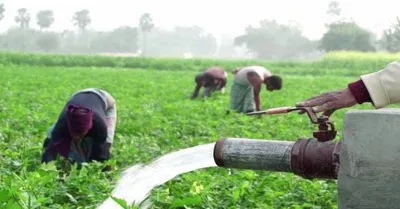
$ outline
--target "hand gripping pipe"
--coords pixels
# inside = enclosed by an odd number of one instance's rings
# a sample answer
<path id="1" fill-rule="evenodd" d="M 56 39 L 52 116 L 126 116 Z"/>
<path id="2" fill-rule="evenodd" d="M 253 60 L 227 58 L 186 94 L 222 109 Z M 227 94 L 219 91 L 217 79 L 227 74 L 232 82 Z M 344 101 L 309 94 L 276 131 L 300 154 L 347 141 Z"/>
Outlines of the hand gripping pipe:
<path id="1" fill-rule="evenodd" d="M 283 141 L 255 139 L 237 138 L 224 138 L 217 141 L 214 148 L 214 162 L 220 167 L 259 170 L 265 170 L 279 172 L 290 172 L 305 178 L 337 179 L 337 174 L 339 166 L 339 159 L 340 143 L 331 141 L 325 142 L 320 142 L 315 139 L 300 139 L 296 141 Z"/>

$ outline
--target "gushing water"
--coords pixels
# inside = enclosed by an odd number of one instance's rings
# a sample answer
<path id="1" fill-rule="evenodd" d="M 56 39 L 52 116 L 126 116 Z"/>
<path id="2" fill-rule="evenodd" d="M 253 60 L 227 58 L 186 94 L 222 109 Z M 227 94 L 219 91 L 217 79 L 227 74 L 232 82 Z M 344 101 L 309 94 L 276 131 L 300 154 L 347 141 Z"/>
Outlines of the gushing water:
<path id="1" fill-rule="evenodd" d="M 167 154 L 155 160 L 147 165 L 139 164 L 131 167 L 124 171 L 111 195 L 118 198 L 123 199 L 130 205 L 134 203 L 134 204 L 138 205 L 150 195 L 153 188 L 170 180 L 181 174 L 203 168 L 212 167 L 216 167 L 213 157 L 213 151 L 215 143 L 210 143 L 180 150 L 178 151 Z M 122 208 L 113 199 L 109 198 L 98 207 L 98 209 L 118 209 Z"/>

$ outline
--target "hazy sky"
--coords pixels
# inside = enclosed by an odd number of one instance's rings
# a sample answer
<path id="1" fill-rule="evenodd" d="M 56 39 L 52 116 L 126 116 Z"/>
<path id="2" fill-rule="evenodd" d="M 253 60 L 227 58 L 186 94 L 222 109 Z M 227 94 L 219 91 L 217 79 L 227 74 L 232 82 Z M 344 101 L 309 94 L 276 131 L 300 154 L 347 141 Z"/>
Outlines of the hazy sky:
<path id="1" fill-rule="evenodd" d="M 165 28 L 171 28 L 177 25 L 197 25 L 203 27 L 207 32 L 211 32 L 218 37 L 222 34 L 240 35 L 247 24 L 257 24 L 260 19 L 275 19 L 280 22 L 296 21 L 301 25 L 306 36 L 313 39 L 320 38 L 325 30 L 324 24 L 328 19 L 326 12 L 329 0 L 278 0 L 274 1 L 252 0 L 241 1 L 237 0 L 166 0 L 115 0 L 109 1 L 101 0 L 1 0 L 6 7 L 5 18 L 0 23 L 0 31 L 5 31 L 8 27 L 16 25 L 14 18 L 19 8 L 26 7 L 31 15 L 31 26 L 37 28 L 35 16 L 38 10 L 49 9 L 55 12 L 55 21 L 51 29 L 60 30 L 73 28 L 71 21 L 74 12 L 78 10 L 89 9 L 92 20 L 91 28 L 99 30 L 109 30 L 122 25 L 136 26 L 139 18 L 145 11 L 151 13 L 155 24 Z M 362 26 L 379 33 L 395 21 L 396 15 L 400 15 L 400 1 L 394 0 L 341 0 L 342 16 L 352 17 Z"/>

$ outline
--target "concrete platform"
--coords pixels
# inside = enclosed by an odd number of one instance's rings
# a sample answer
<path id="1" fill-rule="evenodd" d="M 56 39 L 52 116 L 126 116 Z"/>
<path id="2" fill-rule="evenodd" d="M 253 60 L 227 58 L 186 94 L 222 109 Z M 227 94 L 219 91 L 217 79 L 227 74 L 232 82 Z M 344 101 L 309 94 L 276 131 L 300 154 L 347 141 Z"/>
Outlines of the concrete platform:
<path id="1" fill-rule="evenodd" d="M 378 110 L 352 110 L 345 113 L 344 122 L 343 138 L 341 143 L 340 160 L 340 166 L 338 180 L 338 209 L 391 209 L 400 208 L 400 109 L 380 109 Z"/>

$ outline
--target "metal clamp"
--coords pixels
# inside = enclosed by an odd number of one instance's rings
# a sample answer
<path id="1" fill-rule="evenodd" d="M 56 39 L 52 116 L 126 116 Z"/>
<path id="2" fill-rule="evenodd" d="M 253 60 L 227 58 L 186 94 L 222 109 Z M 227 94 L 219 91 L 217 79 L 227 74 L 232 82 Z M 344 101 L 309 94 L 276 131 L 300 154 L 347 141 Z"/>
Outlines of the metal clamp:
<path id="1" fill-rule="evenodd" d="M 309 107 L 282 107 L 278 108 L 274 108 L 262 111 L 259 111 L 247 113 L 247 115 L 252 115 L 273 114 L 277 114 L 288 113 L 294 111 L 299 111 L 303 113 L 307 113 L 308 116 L 310 120 L 313 124 L 318 124 L 318 130 L 313 132 L 313 136 L 320 142 L 324 142 L 332 140 L 336 137 L 337 133 L 337 132 L 334 125 L 332 121 L 330 121 L 328 116 L 323 115 L 319 116 Z"/>

